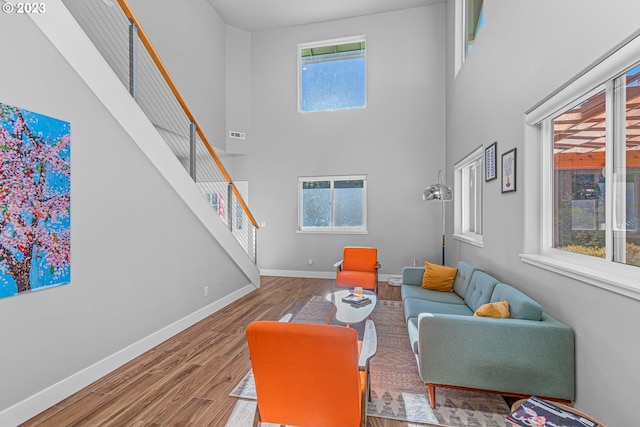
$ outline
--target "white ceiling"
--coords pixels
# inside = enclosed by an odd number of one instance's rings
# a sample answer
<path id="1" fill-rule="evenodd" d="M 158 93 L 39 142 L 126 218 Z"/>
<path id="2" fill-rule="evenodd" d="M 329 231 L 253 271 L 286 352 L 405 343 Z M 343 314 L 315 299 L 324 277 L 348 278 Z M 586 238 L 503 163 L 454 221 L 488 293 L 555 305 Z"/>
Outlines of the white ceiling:
<path id="1" fill-rule="evenodd" d="M 226 23 L 251 32 L 257 31 L 320 22 L 412 8 L 429 5 L 445 3 L 447 0 L 207 0 Z"/>

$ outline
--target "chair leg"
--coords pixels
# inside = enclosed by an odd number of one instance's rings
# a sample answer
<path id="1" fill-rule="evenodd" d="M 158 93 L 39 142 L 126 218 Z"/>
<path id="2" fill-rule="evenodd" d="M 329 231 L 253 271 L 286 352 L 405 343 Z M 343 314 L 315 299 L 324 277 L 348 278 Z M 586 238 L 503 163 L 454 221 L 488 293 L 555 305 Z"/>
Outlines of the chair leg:
<path id="1" fill-rule="evenodd" d="M 366 376 L 365 389 L 363 395 L 363 399 L 361 411 L 361 424 L 360 422 L 361 427 L 366 427 L 367 423 L 367 419 L 368 403 L 371 402 L 371 397 L 370 378 L 368 369 L 367 365 L 366 372 Z"/>
<path id="2" fill-rule="evenodd" d="M 331 321 L 336 311 L 336 307 L 335 304 L 332 304 L 332 306 L 330 312 L 326 321 L 327 326 L 328 325 L 331 324 Z"/>
<path id="3" fill-rule="evenodd" d="M 429 399 L 431 408 L 434 409 L 436 405 L 436 398 L 435 385 L 433 384 L 427 384 L 428 392 Z"/>
<path id="4" fill-rule="evenodd" d="M 252 424 L 252 427 L 260 427 L 261 423 L 260 417 L 259 408 L 256 401 L 256 407 Z"/>

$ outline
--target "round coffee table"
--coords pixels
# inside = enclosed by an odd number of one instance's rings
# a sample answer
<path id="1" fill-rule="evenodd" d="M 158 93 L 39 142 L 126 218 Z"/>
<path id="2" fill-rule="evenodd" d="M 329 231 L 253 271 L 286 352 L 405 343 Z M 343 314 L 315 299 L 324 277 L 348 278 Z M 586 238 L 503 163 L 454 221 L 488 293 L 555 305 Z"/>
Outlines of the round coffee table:
<path id="1" fill-rule="evenodd" d="M 358 323 L 365 320 L 372 312 L 376 306 L 377 298 L 374 292 L 364 290 L 364 296 L 370 299 L 370 303 L 359 305 L 343 301 L 342 299 L 353 293 L 353 290 L 341 290 L 329 294 L 326 298 L 333 303 L 336 313 L 336 320 L 347 325 L 354 323 Z"/>

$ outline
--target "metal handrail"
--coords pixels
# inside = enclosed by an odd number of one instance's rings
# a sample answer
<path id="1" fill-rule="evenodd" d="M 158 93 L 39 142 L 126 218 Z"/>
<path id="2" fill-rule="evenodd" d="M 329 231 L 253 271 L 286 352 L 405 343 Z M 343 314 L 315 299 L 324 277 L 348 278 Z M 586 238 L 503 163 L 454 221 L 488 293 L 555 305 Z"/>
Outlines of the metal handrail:
<path id="1" fill-rule="evenodd" d="M 232 187 L 232 191 L 247 217 L 257 230 L 259 227 L 235 184 L 204 133 L 193 115 L 187 105 L 168 71 L 134 13 L 130 6 L 126 0 L 117 0 L 117 2 L 127 18 L 138 28 L 138 37 L 147 50 L 150 56 L 187 117 L 195 126 L 198 135 L 228 184 Z"/>

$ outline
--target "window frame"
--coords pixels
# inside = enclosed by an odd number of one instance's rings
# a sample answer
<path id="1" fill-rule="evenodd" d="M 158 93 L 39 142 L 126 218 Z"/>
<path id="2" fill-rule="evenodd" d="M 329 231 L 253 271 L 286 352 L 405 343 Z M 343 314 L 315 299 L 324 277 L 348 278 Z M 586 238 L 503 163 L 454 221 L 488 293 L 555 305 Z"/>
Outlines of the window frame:
<path id="1" fill-rule="evenodd" d="M 303 43 L 297 44 L 297 106 L 298 112 L 303 114 L 350 110 L 359 109 L 363 109 L 367 107 L 367 102 L 368 60 L 367 56 L 368 46 L 367 35 L 357 35 L 355 36 L 344 37 L 320 41 Z M 364 102 L 362 106 L 344 108 L 303 111 L 302 104 L 302 50 L 355 43 L 364 42 L 365 46 L 364 83 L 363 81 L 364 91 Z"/>
<path id="2" fill-rule="evenodd" d="M 484 213 L 483 209 L 484 189 L 484 146 L 480 146 L 462 159 L 454 165 L 454 233 L 452 237 L 456 240 L 461 241 L 479 247 L 484 247 L 483 234 L 483 229 Z M 470 200 L 468 196 L 470 180 L 470 170 L 474 165 L 476 169 L 475 173 L 476 195 L 474 209 L 476 220 L 480 222 L 478 231 L 478 224 L 476 224 L 475 231 L 470 231 L 466 225 L 468 222 L 470 207 L 467 203 Z"/>
<path id="3" fill-rule="evenodd" d="M 298 221 L 296 233 L 322 234 L 368 234 L 367 221 L 367 175 L 341 175 L 339 176 L 332 176 L 298 177 Z M 359 181 L 363 181 L 363 199 L 362 203 L 363 217 L 363 227 L 336 227 L 334 221 L 334 185 L 336 181 Z M 330 181 L 330 210 L 331 214 L 330 225 L 327 227 L 303 227 L 303 202 L 302 191 L 304 182 L 315 182 L 318 181 Z"/>
<path id="4" fill-rule="evenodd" d="M 616 202 L 614 197 L 608 197 L 607 203 L 606 248 L 607 254 L 604 259 L 561 250 L 553 248 L 553 128 L 552 119 L 607 87 L 606 121 L 607 125 L 606 167 L 607 171 L 606 190 L 607 194 L 613 195 L 614 150 L 626 143 L 618 135 L 623 135 L 619 127 L 625 125 L 619 116 L 620 108 L 615 99 L 616 87 L 615 80 L 624 78 L 626 72 L 639 64 L 640 31 L 624 41 L 525 113 L 525 156 L 539 165 L 527 169 L 524 181 L 526 186 L 524 219 L 525 231 L 524 249 L 520 257 L 523 262 L 582 282 L 600 288 L 640 300 L 639 268 L 613 261 L 610 252 L 614 246 L 613 231 L 613 206 Z M 536 206 L 540 209 L 526 209 L 526 206 Z"/>

